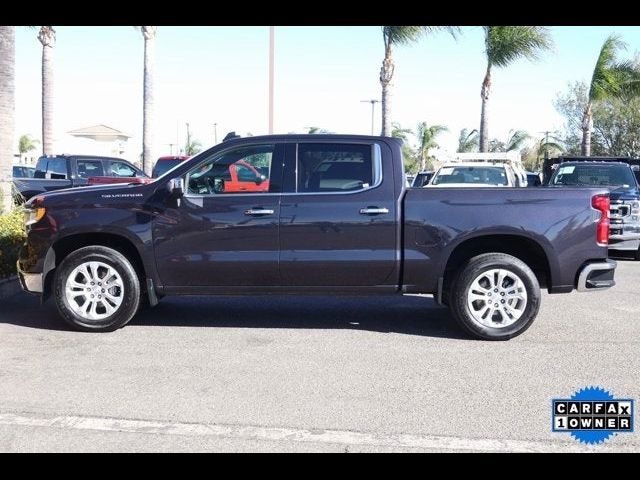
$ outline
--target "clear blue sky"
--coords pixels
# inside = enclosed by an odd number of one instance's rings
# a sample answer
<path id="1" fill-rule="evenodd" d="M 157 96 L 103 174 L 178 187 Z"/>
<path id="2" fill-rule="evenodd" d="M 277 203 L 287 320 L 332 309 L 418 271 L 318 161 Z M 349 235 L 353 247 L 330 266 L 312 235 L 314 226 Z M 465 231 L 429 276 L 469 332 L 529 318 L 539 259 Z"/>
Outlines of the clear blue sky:
<path id="1" fill-rule="evenodd" d="M 158 27 L 156 54 L 156 94 L 158 122 L 158 153 L 168 153 L 168 143 L 184 142 L 184 123 L 188 121 L 195 136 L 206 146 L 213 143 L 213 124 L 218 123 L 218 140 L 228 131 L 267 133 L 268 27 Z M 305 131 L 305 127 L 317 126 L 339 133 L 370 133 L 370 106 L 359 101 L 380 96 L 378 76 L 383 53 L 380 27 L 276 27 L 276 132 Z M 102 122 L 134 135 L 131 141 L 141 144 L 143 38 L 133 27 L 58 27 L 55 54 L 56 131 L 59 138 L 68 130 Z M 486 66 L 482 27 L 465 27 L 457 41 L 444 33 L 426 37 L 414 46 L 398 48 L 395 53 L 396 70 L 392 117 L 406 127 L 414 128 L 419 121 L 447 125 L 451 131 L 440 142 L 447 149 L 454 149 L 459 129 L 478 127 L 480 108 L 479 90 Z M 570 82 L 589 79 L 602 42 L 611 33 L 618 33 L 630 45 L 626 55 L 632 57 L 640 45 L 640 27 L 552 27 L 555 49 L 537 62 L 522 60 L 506 68 L 494 70 L 490 117 L 490 136 L 505 140 L 510 129 L 525 129 L 532 134 L 561 128 L 563 123 L 551 102 Z M 16 30 L 16 134 L 30 133 L 40 138 L 40 47 L 35 30 L 20 26 Z M 375 130 L 379 131 L 380 119 L 377 105 Z"/>

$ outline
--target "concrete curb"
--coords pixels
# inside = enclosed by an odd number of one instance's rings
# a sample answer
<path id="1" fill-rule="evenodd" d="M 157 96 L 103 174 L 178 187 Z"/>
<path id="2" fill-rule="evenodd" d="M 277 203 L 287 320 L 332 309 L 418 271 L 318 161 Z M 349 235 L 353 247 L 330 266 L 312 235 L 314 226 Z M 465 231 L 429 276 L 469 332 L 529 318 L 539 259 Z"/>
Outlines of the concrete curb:
<path id="1" fill-rule="evenodd" d="M 21 288 L 16 276 L 15 275 L 5 279 L 0 279 L 0 299 L 4 299 L 14 295 L 20 292 Z"/>

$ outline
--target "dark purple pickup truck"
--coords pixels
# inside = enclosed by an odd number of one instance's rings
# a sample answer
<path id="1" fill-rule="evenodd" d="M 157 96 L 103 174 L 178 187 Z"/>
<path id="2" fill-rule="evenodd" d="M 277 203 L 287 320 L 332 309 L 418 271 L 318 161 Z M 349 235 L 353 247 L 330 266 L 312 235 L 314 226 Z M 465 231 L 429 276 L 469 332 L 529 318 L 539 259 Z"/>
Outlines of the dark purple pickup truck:
<path id="1" fill-rule="evenodd" d="M 313 294 L 433 294 L 438 302 L 448 306 L 455 320 L 470 334 L 481 339 L 508 339 L 526 331 L 538 313 L 542 287 L 553 293 L 600 290 L 613 286 L 616 263 L 607 258 L 609 200 L 606 188 L 555 189 L 481 188 L 406 188 L 400 142 L 391 138 L 343 135 L 281 135 L 228 140 L 184 162 L 151 184 L 84 188 L 40 195 L 28 202 L 26 223 L 28 236 L 17 265 L 24 290 L 54 298 L 61 316 L 76 328 L 89 331 L 111 331 L 127 324 L 143 304 L 155 305 L 164 295 Z M 234 164 L 244 181 L 269 182 L 268 192 L 225 190 L 228 170 Z"/>

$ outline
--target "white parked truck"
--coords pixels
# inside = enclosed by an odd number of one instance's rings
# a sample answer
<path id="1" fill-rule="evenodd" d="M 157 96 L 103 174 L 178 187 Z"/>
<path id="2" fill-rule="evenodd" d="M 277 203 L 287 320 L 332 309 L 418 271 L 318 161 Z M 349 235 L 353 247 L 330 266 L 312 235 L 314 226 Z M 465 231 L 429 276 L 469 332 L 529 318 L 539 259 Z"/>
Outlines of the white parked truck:
<path id="1" fill-rule="evenodd" d="M 522 164 L 519 152 L 498 152 L 486 153 L 473 152 L 469 153 L 456 153 L 440 167 L 431 180 L 428 186 L 438 187 L 527 187 L 527 176 L 525 168 Z"/>

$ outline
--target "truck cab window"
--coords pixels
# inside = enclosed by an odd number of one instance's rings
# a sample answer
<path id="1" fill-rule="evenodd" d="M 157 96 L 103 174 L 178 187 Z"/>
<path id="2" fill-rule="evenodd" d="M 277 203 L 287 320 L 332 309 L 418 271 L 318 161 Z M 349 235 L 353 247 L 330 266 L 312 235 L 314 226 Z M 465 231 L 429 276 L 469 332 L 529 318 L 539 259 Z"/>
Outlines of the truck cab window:
<path id="1" fill-rule="evenodd" d="M 79 178 L 85 179 L 91 177 L 104 176 L 104 173 L 101 161 L 89 160 L 80 160 L 80 158 L 77 162 L 77 173 Z"/>
<path id="2" fill-rule="evenodd" d="M 67 162 L 65 158 L 55 157 L 57 158 L 50 159 L 48 165 L 48 171 L 51 179 L 67 179 Z"/>

